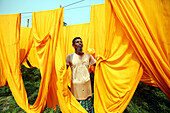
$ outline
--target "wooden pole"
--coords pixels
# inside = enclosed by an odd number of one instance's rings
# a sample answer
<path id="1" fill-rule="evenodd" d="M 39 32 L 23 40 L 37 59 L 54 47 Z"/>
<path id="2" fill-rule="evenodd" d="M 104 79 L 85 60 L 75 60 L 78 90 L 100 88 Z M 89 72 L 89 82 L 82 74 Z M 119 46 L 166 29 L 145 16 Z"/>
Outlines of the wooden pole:
<path id="1" fill-rule="evenodd" d="M 29 19 L 27 19 L 27 27 L 29 27 Z"/>

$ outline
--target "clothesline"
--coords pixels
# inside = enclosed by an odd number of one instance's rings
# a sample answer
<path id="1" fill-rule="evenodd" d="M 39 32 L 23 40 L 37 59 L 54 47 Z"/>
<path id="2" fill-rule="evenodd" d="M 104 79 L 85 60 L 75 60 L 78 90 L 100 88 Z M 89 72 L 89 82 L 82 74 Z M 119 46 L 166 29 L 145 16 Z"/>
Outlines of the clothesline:
<path id="1" fill-rule="evenodd" d="M 74 7 L 75 8 L 63 9 L 65 10 L 69 10 L 76 9 L 80 8 L 91 7 L 91 5 L 86 5 L 86 6 Z M 23 12 L 20 14 L 29 14 L 33 12 L 31 12 Z"/>
<path id="2" fill-rule="evenodd" d="M 80 1 L 79 1 L 69 4 L 65 6 L 63 6 L 64 8 L 75 4 L 79 3 L 86 0 L 82 0 Z M 67 10 L 75 9 L 79 8 L 90 7 L 92 5 L 86 5 L 87 6 L 74 7 L 76 8 L 64 9 Z M 33 12 L 23 12 L 20 14 L 26 14 L 31 13 Z M 61 5 L 60 7 L 62 7 Z"/>

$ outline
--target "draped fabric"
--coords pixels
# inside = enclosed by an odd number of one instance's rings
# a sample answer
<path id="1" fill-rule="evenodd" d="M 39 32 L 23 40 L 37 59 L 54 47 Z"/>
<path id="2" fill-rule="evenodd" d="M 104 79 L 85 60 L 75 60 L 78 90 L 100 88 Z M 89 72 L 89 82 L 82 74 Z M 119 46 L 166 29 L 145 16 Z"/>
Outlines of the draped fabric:
<path id="1" fill-rule="evenodd" d="M 97 58 L 99 56 L 104 54 L 105 50 L 105 42 L 108 42 L 105 39 L 105 4 L 100 4 L 96 5 L 92 5 L 91 7 L 90 20 L 90 29 L 89 33 L 90 33 L 88 41 L 88 45 L 87 49 L 88 47 L 87 53 L 91 54 L 92 56 Z M 95 66 L 90 65 L 89 68 L 89 72 L 93 72 L 95 75 Z"/>
<path id="2" fill-rule="evenodd" d="M 96 113 L 123 112 L 130 101 L 140 80 L 150 85 L 157 86 L 170 98 L 170 40 L 167 39 L 170 35 L 170 1 L 166 0 L 156 0 L 128 1 L 106 0 L 106 4 L 92 5 L 91 10 L 90 23 L 68 26 L 63 28 L 63 8 L 47 11 L 33 12 L 32 29 L 28 28 L 21 28 L 21 35 L 20 31 L 21 14 L 7 15 L 0 15 L 0 87 L 5 86 L 7 82 L 18 105 L 28 113 L 37 113 L 43 111 L 47 101 L 47 107 L 52 107 L 56 110 L 56 105 L 59 105 L 63 113 L 75 112 L 74 113 L 86 112 L 84 108 L 81 106 L 68 89 L 68 85 L 70 82 L 70 70 L 66 70 L 66 64 L 65 60 L 67 55 L 74 52 L 72 45 L 72 39 L 77 36 L 82 38 L 84 46 L 83 48 L 84 52 L 88 52 L 89 49 L 94 49 L 97 57 L 97 61 L 95 73 L 94 88 L 94 108 Z M 26 55 L 32 65 L 39 68 L 41 73 L 41 81 L 38 96 L 33 106 L 29 105 L 20 70 L 20 65 L 24 60 Z"/>
<path id="3" fill-rule="evenodd" d="M 123 112 L 126 107 L 130 101 L 133 95 L 142 75 L 143 71 L 141 64 L 131 46 L 122 28 L 123 28 L 121 24 L 118 20 L 111 12 L 111 8 L 107 5 L 106 4 L 105 11 L 105 36 L 103 37 L 105 41 L 105 52 L 102 54 L 98 56 L 95 73 L 94 88 L 94 105 L 95 113 L 102 113 L 106 112 L 108 113 L 119 112 Z M 100 16 L 95 16 L 96 20 L 96 24 L 100 22 Z M 96 51 L 101 48 L 100 45 L 97 45 Z M 96 30 L 95 32 L 99 33 L 101 33 Z M 93 38 L 97 38 L 99 37 L 95 37 Z"/>
<path id="4" fill-rule="evenodd" d="M 54 66 L 54 57 L 57 45 L 58 38 L 61 37 L 63 25 L 63 8 L 62 8 L 54 10 L 41 12 L 37 12 L 33 13 L 33 26 L 32 30 L 33 30 L 34 41 L 40 67 L 41 75 L 41 81 L 38 96 L 33 106 L 30 106 L 28 103 L 27 94 L 25 90 L 22 78 L 20 71 L 20 49 L 19 45 L 20 25 L 20 18 L 21 20 L 20 14 L 12 15 L 5 15 L 0 16 L 0 23 L 1 21 L 0 28 L 1 33 L 0 50 L 1 55 L 0 59 L 2 66 L 1 70 L 1 74 L 0 76 L 6 76 L 1 78 L 6 78 L 7 80 L 12 93 L 18 105 L 27 112 L 30 113 L 38 113 L 43 111 L 45 107 L 47 99 L 47 94 L 50 95 L 54 93 L 49 90 L 53 88 L 55 89 L 55 87 L 52 87 L 52 82 L 53 84 L 52 78 L 56 76 Z M 52 98 L 48 98 L 51 102 L 56 103 L 58 102 L 57 99 L 50 97 Z"/>
<path id="5" fill-rule="evenodd" d="M 24 85 L 21 83 L 23 85 L 18 85 L 17 83 L 21 78 L 19 67 L 20 67 L 19 52 L 19 43 L 20 25 L 21 18 L 20 14 L 14 14 L 12 15 L 0 15 L 0 87 L 7 85 L 7 81 L 10 81 L 11 79 L 16 81 L 14 81 L 9 83 L 8 85 L 10 86 L 14 86 L 17 88 L 21 87 Z M 14 89 L 13 91 L 15 92 Z"/>
<path id="6" fill-rule="evenodd" d="M 0 76 L 4 76 L 7 80 L 8 84 L 15 99 L 18 105 L 22 108 L 27 111 L 29 111 L 28 108 L 29 107 L 28 102 L 27 96 L 22 79 L 22 77 L 20 71 L 20 49 L 20 45 L 19 41 L 20 37 L 20 31 L 21 15 L 19 14 L 14 14 L 12 15 L 1 15 L 0 18 L 0 59 L 1 67 L 2 72 Z"/>
<path id="7" fill-rule="evenodd" d="M 38 57 L 39 68 L 41 73 L 41 81 L 38 96 L 34 104 L 31 108 L 32 109 L 37 109 L 38 111 L 43 110 L 46 104 L 46 99 L 47 101 L 47 103 L 50 104 L 49 102 L 52 102 L 56 104 L 58 103 L 58 100 L 55 98 L 56 92 L 53 92 L 53 90 L 56 90 L 56 79 L 52 79 L 56 77 L 55 67 L 54 65 L 55 61 L 54 61 L 57 44 L 58 39 L 61 38 L 63 31 L 62 33 L 63 25 L 63 8 L 59 8 L 61 9 L 49 10 L 51 11 L 34 12 L 33 15 L 33 21 L 32 19 L 33 24 L 32 26 L 34 41 L 36 49 L 36 53 Z M 48 97 L 47 95 L 48 93 Z"/>
<path id="8" fill-rule="evenodd" d="M 27 57 L 27 59 L 33 67 L 35 67 L 39 68 L 37 56 L 36 51 L 35 44 L 33 40 L 32 28 L 28 27 L 21 27 L 20 32 L 20 63 L 22 63 L 25 67 L 30 68 L 27 63 L 25 57 Z"/>
<path id="9" fill-rule="evenodd" d="M 28 27 L 21 27 L 20 30 L 20 64 L 23 63 L 26 67 L 30 67 L 27 65 L 26 59 L 25 61 L 25 56 L 26 58 L 29 52 L 32 47 L 33 41 L 32 32 L 32 28 Z"/>
<path id="10" fill-rule="evenodd" d="M 30 62 L 31 66 L 39 68 L 38 57 L 36 53 L 36 48 L 35 43 L 33 40 L 32 46 L 29 51 L 27 56 L 27 60 Z M 27 62 L 24 61 L 23 64 L 27 67 L 29 68 Z"/>
<path id="11" fill-rule="evenodd" d="M 170 43 L 169 39 L 170 33 L 170 1 L 166 0 L 154 0 L 146 1 L 148 0 L 136 1 L 122 1 L 112 0 L 108 2 L 111 4 L 112 10 L 112 14 L 114 14 L 114 11 L 119 20 L 122 24 L 125 31 L 127 35 L 127 37 L 130 41 L 132 46 L 145 69 L 146 73 L 155 81 L 157 86 L 164 92 L 169 99 L 170 99 L 170 59 L 169 61 L 170 55 Z"/>
<path id="12" fill-rule="evenodd" d="M 142 76 L 140 81 L 146 84 L 151 86 L 158 87 L 156 83 L 150 75 L 145 69 L 144 72 Z"/>
<path id="13" fill-rule="evenodd" d="M 76 37 L 81 37 L 83 42 L 84 47 L 83 48 L 84 51 L 87 51 L 87 45 L 89 38 L 89 31 L 90 23 L 83 23 L 85 24 L 70 25 L 66 26 L 65 31 L 65 35 L 64 40 L 65 38 L 65 42 L 66 48 L 65 46 L 66 55 L 73 53 L 75 51 L 72 45 L 72 40 Z"/>
<path id="14" fill-rule="evenodd" d="M 95 55 L 103 55 L 105 51 L 105 4 L 99 4 L 97 5 L 92 5 L 91 7 L 90 22 L 90 37 L 88 41 L 88 49 L 90 48 L 95 49 Z"/>

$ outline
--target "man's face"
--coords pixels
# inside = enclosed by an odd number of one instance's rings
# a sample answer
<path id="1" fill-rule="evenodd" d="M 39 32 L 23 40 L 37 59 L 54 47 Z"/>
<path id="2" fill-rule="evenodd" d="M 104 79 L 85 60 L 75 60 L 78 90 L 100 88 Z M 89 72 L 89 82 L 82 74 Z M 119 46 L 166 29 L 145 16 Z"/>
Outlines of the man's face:
<path id="1" fill-rule="evenodd" d="M 76 51 L 81 52 L 82 51 L 83 43 L 81 39 L 76 39 L 74 44 L 73 47 L 74 47 Z"/>

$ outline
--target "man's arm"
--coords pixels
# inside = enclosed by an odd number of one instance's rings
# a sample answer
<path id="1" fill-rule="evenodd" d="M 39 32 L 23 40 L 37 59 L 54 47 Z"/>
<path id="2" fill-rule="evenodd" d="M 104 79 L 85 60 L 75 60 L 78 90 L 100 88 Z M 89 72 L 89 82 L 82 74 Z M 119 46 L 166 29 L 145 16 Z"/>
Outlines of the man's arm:
<path id="1" fill-rule="evenodd" d="M 94 66 L 96 66 L 96 62 L 95 58 L 91 55 L 90 56 L 90 64 Z"/>
<path id="2" fill-rule="evenodd" d="M 70 56 L 68 55 L 66 58 L 66 64 L 68 70 L 70 60 Z"/>

